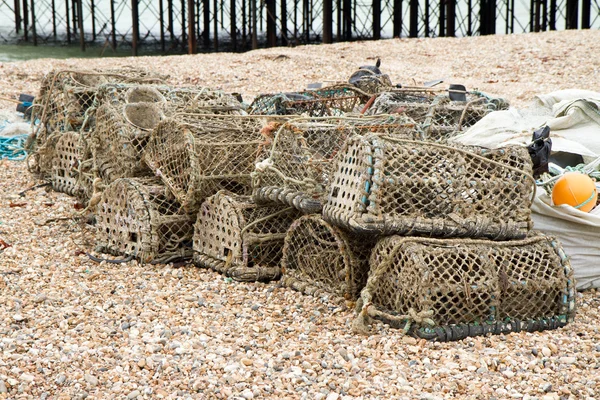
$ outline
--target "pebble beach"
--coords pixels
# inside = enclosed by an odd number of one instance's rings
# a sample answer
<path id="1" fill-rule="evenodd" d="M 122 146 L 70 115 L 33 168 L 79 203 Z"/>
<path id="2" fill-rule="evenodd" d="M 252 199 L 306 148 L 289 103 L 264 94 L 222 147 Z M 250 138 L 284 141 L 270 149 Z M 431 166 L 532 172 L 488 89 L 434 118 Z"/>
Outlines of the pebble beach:
<path id="1" fill-rule="evenodd" d="M 208 270 L 188 265 L 143 265 L 135 261 L 114 265 L 91 261 L 86 254 L 95 248 L 95 229 L 79 217 L 75 198 L 40 187 L 19 196 L 19 192 L 42 183 L 28 173 L 25 162 L 0 160 L 0 399 L 312 399 L 335 400 L 364 399 L 600 399 L 600 291 L 590 290 L 578 294 L 576 322 L 554 331 L 470 338 L 450 343 L 437 343 L 411 338 L 381 323 L 373 324 L 370 337 L 352 333 L 353 311 L 342 299 L 310 297 L 272 283 L 239 283 Z M 247 103 L 260 93 L 301 90 L 311 83 L 344 81 L 360 66 L 382 60 L 381 70 L 395 83 L 414 86 L 437 78 L 506 98 L 516 107 L 525 107 L 536 94 L 572 88 L 600 91 L 600 31 L 565 31 L 515 35 L 460 38 L 402 39 L 266 49 L 240 54 L 227 53 L 161 57 L 37 60 L 0 64 L 0 96 L 16 98 L 20 93 L 37 94 L 44 75 L 53 69 L 114 68 L 130 64 L 168 74 L 171 85 L 201 85 L 241 94 Z M 0 109 L 14 109 L 14 104 L 0 100 Z"/>

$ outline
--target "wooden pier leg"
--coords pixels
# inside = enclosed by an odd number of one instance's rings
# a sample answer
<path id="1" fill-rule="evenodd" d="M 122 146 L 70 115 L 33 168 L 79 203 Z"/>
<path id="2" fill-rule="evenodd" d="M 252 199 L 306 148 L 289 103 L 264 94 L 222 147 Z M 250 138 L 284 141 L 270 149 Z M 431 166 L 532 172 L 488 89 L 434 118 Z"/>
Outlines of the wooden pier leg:
<path id="1" fill-rule="evenodd" d="M 332 0 L 323 0 L 323 43 L 333 43 L 333 31 L 332 27 L 333 17 L 333 4 Z"/>
<path id="2" fill-rule="evenodd" d="M 456 0 L 446 0 L 447 12 L 447 30 L 446 35 L 450 37 L 455 37 L 456 33 L 455 27 L 456 17 Z"/>
<path id="3" fill-rule="evenodd" d="M 218 39 L 218 11 L 219 9 L 218 4 L 218 0 L 213 0 L 213 21 L 214 41 L 213 39 L 214 45 L 214 49 L 217 53 L 218 51 L 218 46 L 219 48 Z"/>
<path id="4" fill-rule="evenodd" d="M 160 34 L 161 50 L 164 54 L 165 50 L 165 41 L 164 22 L 164 14 L 163 16 L 164 8 L 164 0 L 159 0 L 159 24 Z"/>
<path id="5" fill-rule="evenodd" d="M 373 16 L 373 40 L 377 40 L 381 39 L 381 0 L 373 0 L 372 6 Z"/>
<path id="6" fill-rule="evenodd" d="M 196 45 L 195 19 L 195 13 L 194 0 L 188 0 L 188 54 L 193 54 L 197 52 Z"/>
<path id="7" fill-rule="evenodd" d="M 32 0 L 31 5 L 31 25 L 32 31 L 33 45 L 37 47 L 37 40 L 36 23 L 35 6 L 35 2 L 36 1 Z"/>
<path id="8" fill-rule="evenodd" d="M 71 33 L 69 16 L 70 14 L 69 5 L 69 1 L 65 1 L 66 17 L 65 19 L 66 23 L 67 43 L 70 44 L 71 44 Z"/>
<path id="9" fill-rule="evenodd" d="M 116 20 L 115 13 L 114 0 L 110 0 L 110 5 L 111 31 L 111 35 L 112 45 L 113 51 L 116 51 L 117 44 L 116 35 Z"/>
<path id="10" fill-rule="evenodd" d="M 20 31 L 21 29 L 21 23 L 20 4 L 20 0 L 14 0 L 14 4 L 15 24 L 15 28 L 17 35 Z"/>
<path id="11" fill-rule="evenodd" d="M 236 19 L 237 15 L 236 8 L 236 0 L 230 0 L 230 35 L 232 47 L 233 52 L 237 51 L 237 28 Z"/>
<path id="12" fill-rule="evenodd" d="M 203 39 L 204 48 L 208 48 L 210 43 L 210 0 L 202 0 L 203 8 L 203 33 L 202 31 Z"/>
<path id="13" fill-rule="evenodd" d="M 139 19 L 138 0 L 131 0 L 132 16 L 132 55 L 137 57 L 138 53 L 138 49 L 139 29 Z"/>
<path id="14" fill-rule="evenodd" d="M 277 43 L 276 28 L 276 5 L 275 0 L 266 0 L 267 20 L 267 47 L 275 47 Z"/>
<path id="15" fill-rule="evenodd" d="M 394 0 L 393 17 L 393 37 L 398 38 L 401 36 L 402 32 L 402 0 Z"/>
<path id="16" fill-rule="evenodd" d="M 52 24 L 53 37 L 55 41 L 57 39 L 57 35 L 56 18 L 56 7 L 55 0 L 52 0 L 51 3 Z"/>
<path id="17" fill-rule="evenodd" d="M 23 0 L 23 25 L 24 39 L 27 43 L 29 36 L 29 15 L 28 4 L 27 0 Z"/>
<path id="18" fill-rule="evenodd" d="M 414 38 L 418 37 L 418 0 L 410 0 L 409 4 L 410 10 L 410 37 Z M 440 24 L 442 20 L 440 16 Z"/>
<path id="19" fill-rule="evenodd" d="M 259 0 L 251 0 L 252 2 L 252 49 L 258 49 L 257 32 L 257 1 Z"/>
<path id="20" fill-rule="evenodd" d="M 582 0 L 582 9 L 581 24 L 581 28 L 584 29 L 590 29 L 591 21 L 591 0 Z"/>
<path id="21" fill-rule="evenodd" d="M 80 38 L 80 45 L 81 51 L 85 51 L 86 47 L 84 32 L 83 23 L 83 0 L 77 0 L 77 6 L 78 10 L 77 14 L 78 20 L 78 26 Z"/>
<path id="22" fill-rule="evenodd" d="M 281 43 L 284 47 L 288 45 L 288 39 L 287 18 L 287 0 L 281 0 L 280 4 L 281 12 Z"/>

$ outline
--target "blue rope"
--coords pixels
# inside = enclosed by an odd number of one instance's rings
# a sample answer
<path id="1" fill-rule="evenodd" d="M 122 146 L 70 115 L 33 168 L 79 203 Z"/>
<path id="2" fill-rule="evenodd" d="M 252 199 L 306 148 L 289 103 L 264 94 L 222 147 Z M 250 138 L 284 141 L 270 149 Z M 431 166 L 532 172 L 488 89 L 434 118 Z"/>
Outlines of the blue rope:
<path id="1" fill-rule="evenodd" d="M 6 137 L 0 136 L 0 159 L 6 159 L 16 161 L 20 161 L 26 158 L 27 154 L 24 148 L 25 142 L 28 136 L 29 135 L 24 135 L 8 136 Z"/>

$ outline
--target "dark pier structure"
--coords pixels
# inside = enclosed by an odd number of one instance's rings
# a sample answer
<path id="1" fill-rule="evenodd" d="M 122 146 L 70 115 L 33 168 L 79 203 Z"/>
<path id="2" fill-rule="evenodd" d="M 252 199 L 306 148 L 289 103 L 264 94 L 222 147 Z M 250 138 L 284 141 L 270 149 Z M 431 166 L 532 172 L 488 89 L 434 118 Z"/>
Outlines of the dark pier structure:
<path id="1" fill-rule="evenodd" d="M 191 53 L 213 51 L 243 51 L 264 47 L 401 37 L 466 36 L 568 29 L 600 29 L 600 0 L 251 0 L 0 0 L 0 42 L 43 44 L 78 44 L 84 52 L 87 46 L 100 46 L 106 49 L 129 49 L 134 56 L 147 47 L 165 53 Z"/>

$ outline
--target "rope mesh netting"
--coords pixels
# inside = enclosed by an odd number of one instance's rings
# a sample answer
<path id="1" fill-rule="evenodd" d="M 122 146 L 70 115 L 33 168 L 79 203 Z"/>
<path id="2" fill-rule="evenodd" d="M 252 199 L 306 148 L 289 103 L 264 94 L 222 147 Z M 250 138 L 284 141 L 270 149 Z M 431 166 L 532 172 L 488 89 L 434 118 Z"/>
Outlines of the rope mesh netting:
<path id="1" fill-rule="evenodd" d="M 368 269 L 368 257 L 374 244 L 372 239 L 364 238 L 349 234 L 325 221 L 318 215 L 305 215 L 295 221 L 287 232 L 283 251 L 282 268 L 283 272 L 282 283 L 286 286 L 307 294 L 317 295 L 324 294 L 331 294 L 350 300 L 355 300 L 366 282 Z"/>
<path id="2" fill-rule="evenodd" d="M 176 258 L 190 258 L 192 249 L 193 227 L 194 219 L 192 215 L 183 212 L 177 201 L 172 198 L 164 186 L 156 178 L 122 178 L 116 180 L 103 191 L 101 199 L 96 209 L 96 219 L 98 250 L 109 254 L 132 256 L 144 262 L 158 262 Z"/>
<path id="3" fill-rule="evenodd" d="M 338 85 L 309 91 L 290 93 L 264 94 L 255 98 L 249 108 L 249 113 L 255 115 L 301 115 L 313 117 L 336 116 L 340 116 L 350 112 L 357 111 L 360 105 L 365 103 L 369 100 L 369 95 L 350 85 Z"/>
<path id="4" fill-rule="evenodd" d="M 327 189 L 330 183 L 334 158 L 348 138 L 354 134 L 378 133 L 411 138 L 420 137 L 413 121 L 403 116 L 381 116 L 366 118 L 354 118 L 350 117 L 311 119 L 295 119 L 284 123 L 272 122 L 261 130 L 265 140 L 261 148 L 253 176 L 253 197 L 260 202 L 277 202 L 295 207 L 306 213 L 320 212 L 327 195 Z"/>
<path id="5" fill-rule="evenodd" d="M 468 93 L 465 101 L 452 100 L 446 95 L 437 95 L 430 91 L 405 90 L 401 91 L 380 93 L 366 114 L 370 115 L 389 114 L 401 114 L 406 115 L 415 120 L 421 126 L 425 139 L 437 141 L 443 141 L 465 130 L 473 125 L 486 115 L 492 111 L 508 109 L 508 104 L 504 99 L 491 97 L 479 92 Z"/>
<path id="6" fill-rule="evenodd" d="M 79 199 L 85 202 L 91 197 L 93 190 L 92 186 L 93 182 L 92 164 L 93 160 L 91 154 L 82 134 L 75 132 L 64 132 L 59 136 L 55 145 L 55 154 L 52 160 L 52 171 L 51 176 L 52 188 L 56 191 L 66 193 Z"/>
<path id="7" fill-rule="evenodd" d="M 573 272 L 566 256 L 556 239 L 532 231 L 530 236 L 522 240 L 501 242 L 467 239 L 453 239 L 447 240 L 393 236 L 380 240 L 371 255 L 369 278 L 357 307 L 360 313 L 356 320 L 355 329 L 364 330 L 371 319 L 377 319 L 417 336 L 441 340 L 455 340 L 478 334 L 551 329 L 565 324 L 573 320 L 575 309 L 575 290 Z"/>
<path id="8" fill-rule="evenodd" d="M 225 191 L 221 191 L 207 199 L 201 206 L 195 226 L 194 241 L 194 262 L 198 265 L 208 267 L 240 281 L 267 281 L 279 278 L 281 273 L 280 262 L 285 234 L 291 224 L 300 214 L 291 207 L 279 206 L 263 206 L 255 204 L 249 196 L 241 196 Z"/>
<path id="9" fill-rule="evenodd" d="M 265 142 L 261 132 L 263 118 L 240 116 L 208 116 L 198 115 L 194 117 L 188 115 L 184 120 L 169 119 L 160 123 L 153 132 L 145 152 L 145 161 L 187 210 L 197 211 L 202 201 L 222 189 L 239 194 L 251 194 L 251 177 L 258 148 Z"/>
<path id="10" fill-rule="evenodd" d="M 523 238 L 531 226 L 530 209 L 535 183 L 530 174 L 532 167 L 528 151 L 522 147 L 512 147 L 494 150 L 475 148 L 454 147 L 387 136 L 373 136 L 363 137 L 357 135 L 347 141 L 337 160 L 327 203 L 324 207 L 322 215 L 329 221 L 358 233 L 422 235 L 434 237 L 486 237 L 499 240 Z"/>
<path id="11" fill-rule="evenodd" d="M 52 169 L 52 161 L 56 140 L 55 136 L 67 131 L 88 131 L 93 126 L 87 123 L 86 119 L 88 110 L 92 109 L 96 103 L 96 96 L 101 85 L 111 82 L 127 82 L 135 84 L 150 83 L 160 83 L 167 77 L 165 76 L 134 68 L 121 68 L 100 71 L 92 70 L 86 71 L 58 70 L 52 71 L 45 76 L 42 82 L 39 94 L 32 109 L 32 121 L 39 120 L 36 130 L 27 145 L 30 155 L 28 165 L 31 171 L 46 178 Z"/>

